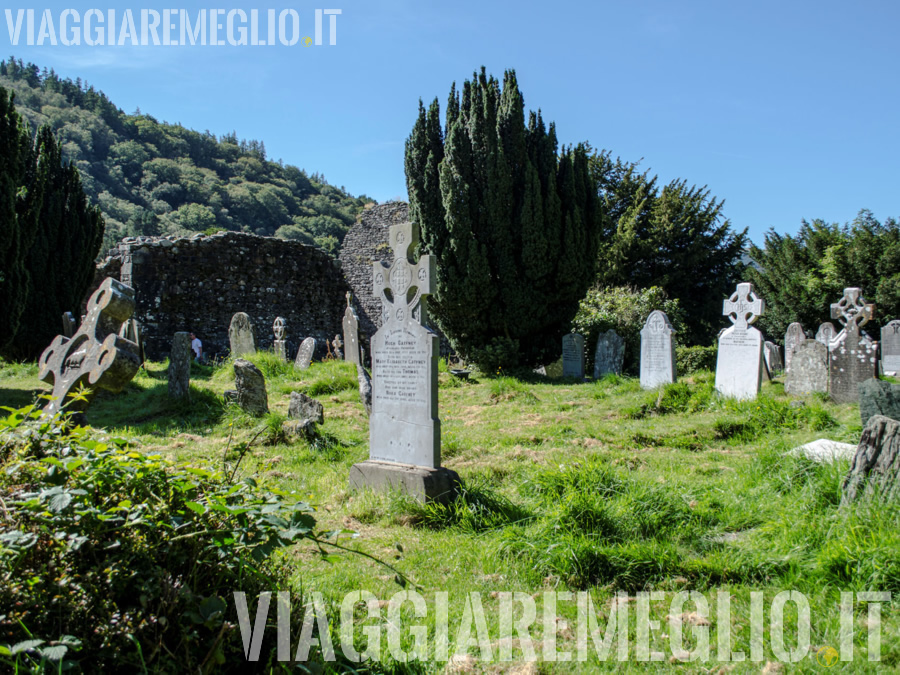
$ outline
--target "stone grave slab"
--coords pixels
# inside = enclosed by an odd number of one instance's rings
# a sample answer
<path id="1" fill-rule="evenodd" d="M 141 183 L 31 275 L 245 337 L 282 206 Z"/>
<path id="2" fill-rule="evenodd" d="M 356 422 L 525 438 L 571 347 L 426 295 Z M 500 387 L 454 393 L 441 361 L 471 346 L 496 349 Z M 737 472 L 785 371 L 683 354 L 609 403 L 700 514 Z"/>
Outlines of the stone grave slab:
<path id="1" fill-rule="evenodd" d="M 724 396 L 744 400 L 751 400 L 756 398 L 760 390 L 763 365 L 763 337 L 760 331 L 751 326 L 765 310 L 765 302 L 756 296 L 751 283 L 740 283 L 732 296 L 724 301 L 723 312 L 734 324 L 719 336 L 716 373 L 716 390 Z"/>
<path id="2" fill-rule="evenodd" d="M 65 405 L 67 410 L 81 417 L 98 389 L 119 393 L 139 370 L 141 362 L 138 345 L 117 334 L 123 323 L 130 318 L 135 308 L 134 292 L 132 288 L 112 278 L 107 278 L 92 295 L 87 304 L 87 312 L 79 328 L 70 339 L 59 334 L 42 354 L 39 363 L 39 379 L 53 385 L 52 400 L 43 408 L 46 414 L 55 416 Z M 90 388 L 83 402 L 67 398 L 83 385 Z"/>
<path id="3" fill-rule="evenodd" d="M 890 322 L 881 329 L 881 359 L 882 371 L 886 374 L 893 374 L 900 373 L 900 320 L 895 319 Z"/>
<path id="4" fill-rule="evenodd" d="M 350 363 L 361 364 L 359 340 L 359 320 L 355 310 L 352 306 L 352 293 L 347 292 L 347 306 L 342 323 L 344 339 L 344 359 Z"/>
<path id="5" fill-rule="evenodd" d="M 237 312 L 232 318 L 229 329 L 229 337 L 231 354 L 234 358 L 238 358 L 244 355 L 256 353 L 256 346 L 254 330 L 249 315 L 243 312 Z"/>
<path id="6" fill-rule="evenodd" d="M 311 337 L 307 337 L 300 345 L 294 364 L 296 368 L 304 370 L 309 368 L 315 352 L 317 343 L 315 339 Z"/>
<path id="7" fill-rule="evenodd" d="M 394 259 L 390 266 L 376 261 L 373 268 L 374 296 L 381 298 L 383 323 L 371 340 L 372 362 L 372 409 L 370 417 L 370 460 L 352 466 L 349 479 L 352 490 L 365 487 L 403 491 L 422 501 L 451 499 L 459 481 L 458 474 L 440 466 L 440 420 L 438 414 L 438 373 L 439 337 L 424 324 L 427 319 L 426 298 L 432 293 L 435 274 L 435 258 L 424 255 L 417 263 L 408 259 L 418 240 L 418 228 L 409 222 L 390 226 L 389 237 Z"/>
<path id="8" fill-rule="evenodd" d="M 873 378 L 859 384 L 859 403 L 861 422 L 864 428 L 869 419 L 877 415 L 881 415 L 896 420 L 900 420 L 900 385 Z"/>
<path id="9" fill-rule="evenodd" d="M 774 376 L 777 372 L 778 373 L 783 371 L 780 347 L 771 341 L 766 341 L 764 344 L 764 357 L 769 373 Z"/>
<path id="10" fill-rule="evenodd" d="M 576 333 L 571 333 L 563 336 L 562 340 L 563 372 L 563 377 L 572 377 L 583 380 L 585 372 L 584 345 L 584 337 Z"/>
<path id="11" fill-rule="evenodd" d="M 802 325 L 797 322 L 789 324 L 785 337 L 785 344 L 784 363 L 786 372 L 790 371 L 791 364 L 794 353 L 799 345 L 807 339 Z"/>
<path id="12" fill-rule="evenodd" d="M 648 317 L 641 331 L 640 384 L 643 389 L 652 389 L 667 384 L 674 383 L 676 379 L 676 369 L 675 346 L 673 338 L 674 331 L 666 314 L 659 310 L 654 310 Z"/>
<path id="13" fill-rule="evenodd" d="M 817 392 L 826 393 L 828 389 L 828 351 L 824 344 L 816 340 L 806 340 L 798 346 L 794 353 L 791 370 L 785 374 L 785 392 L 792 395 L 803 395 Z"/>
<path id="14" fill-rule="evenodd" d="M 840 301 L 831 305 L 831 317 L 839 320 L 845 326 L 829 345 L 829 396 L 838 403 L 855 403 L 859 401 L 859 385 L 877 374 L 877 345 L 860 330 L 874 316 L 874 305 L 866 303 L 859 288 L 846 288 Z"/>
<path id="15" fill-rule="evenodd" d="M 608 374 L 621 375 L 624 358 L 624 340 L 613 328 L 599 335 L 595 351 L 594 378 L 599 379 Z"/>
<path id="16" fill-rule="evenodd" d="M 190 332 L 177 332 L 174 336 L 169 356 L 168 377 L 168 392 L 170 397 L 178 399 L 190 398 L 190 369 L 192 356 Z"/>
<path id="17" fill-rule="evenodd" d="M 802 456 L 813 461 L 821 463 L 833 463 L 840 460 L 845 460 L 849 461 L 853 459 L 857 449 L 856 445 L 834 441 L 827 439 L 819 439 L 803 445 L 793 448 L 788 454 L 795 456 Z"/>

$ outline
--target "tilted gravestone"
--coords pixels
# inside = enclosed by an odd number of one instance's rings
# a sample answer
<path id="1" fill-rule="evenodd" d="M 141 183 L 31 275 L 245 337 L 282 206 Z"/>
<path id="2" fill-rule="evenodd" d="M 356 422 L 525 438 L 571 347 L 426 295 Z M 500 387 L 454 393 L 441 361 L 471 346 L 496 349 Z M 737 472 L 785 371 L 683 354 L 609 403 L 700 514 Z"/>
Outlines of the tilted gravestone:
<path id="1" fill-rule="evenodd" d="M 640 377 L 640 386 L 644 389 L 653 389 L 657 387 L 675 382 L 676 376 L 675 344 L 673 339 L 674 331 L 666 314 L 659 310 L 654 310 L 648 317 L 641 332 Z"/>
<path id="2" fill-rule="evenodd" d="M 347 300 L 347 306 L 342 323 L 345 349 L 345 360 L 351 363 L 357 364 L 361 364 L 358 333 L 359 329 L 359 320 L 355 311 L 352 306 L 352 293 L 347 292 L 346 296 Z"/>
<path id="3" fill-rule="evenodd" d="M 756 296 L 751 283 L 740 283 L 732 296 L 724 301 L 723 312 L 734 324 L 722 333 L 719 339 L 716 374 L 716 388 L 722 395 L 732 398 L 747 400 L 756 398 L 760 389 L 763 364 L 763 338 L 761 332 L 752 326 L 765 309 L 765 302 Z"/>
<path id="4" fill-rule="evenodd" d="M 282 317 L 276 317 L 273 324 L 274 344 L 274 352 L 282 361 L 288 361 L 286 336 L 287 330 L 287 321 Z"/>
<path id="5" fill-rule="evenodd" d="M 790 372 L 793 355 L 799 345 L 803 343 L 807 339 L 801 323 L 796 322 L 789 324 L 785 337 L 785 358 L 784 356 L 785 371 Z"/>
<path id="6" fill-rule="evenodd" d="M 378 261 L 373 266 L 374 295 L 381 298 L 383 323 L 371 340 L 373 389 L 370 422 L 370 459 L 351 467 L 349 481 L 352 489 L 367 487 L 403 491 L 422 501 L 449 499 L 455 494 L 459 479 L 456 473 L 440 466 L 440 421 L 438 415 L 438 371 L 439 337 L 427 328 L 427 308 L 424 299 L 432 293 L 435 274 L 435 262 L 433 256 L 423 256 L 416 264 L 408 260 L 408 253 L 416 248 L 418 227 L 408 222 L 391 226 L 389 236 L 395 262 L 389 267 Z"/>
<path id="7" fill-rule="evenodd" d="M 824 322 L 819 327 L 816 334 L 815 339 L 827 347 L 830 345 L 831 340 L 833 340 L 837 332 L 834 326 L 831 322 Z"/>
<path id="8" fill-rule="evenodd" d="M 841 403 L 854 403 L 859 401 L 858 385 L 865 381 L 876 376 L 877 368 L 876 358 L 877 344 L 859 330 L 874 316 L 874 305 L 866 303 L 859 288 L 845 288 L 842 300 L 831 305 L 831 316 L 835 319 L 839 319 L 844 326 L 843 330 L 834 338 L 829 346 L 829 395 L 835 401 Z"/>
<path id="9" fill-rule="evenodd" d="M 599 335 L 595 351 L 594 378 L 599 379 L 608 374 L 621 374 L 624 357 L 624 341 L 613 328 L 608 331 Z"/>
<path id="10" fill-rule="evenodd" d="M 190 398 L 190 370 L 192 354 L 190 333 L 185 332 L 177 332 L 174 336 L 169 358 L 168 375 L 168 392 L 171 397 L 177 399 Z"/>
<path id="11" fill-rule="evenodd" d="M 230 348 L 231 354 L 235 359 L 247 354 L 252 354 L 256 352 L 255 336 L 253 326 L 249 316 L 243 312 L 239 312 L 234 314 L 230 324 L 229 331 Z"/>
<path id="12" fill-rule="evenodd" d="M 881 329 L 881 361 L 882 371 L 887 374 L 893 374 L 900 373 L 900 320 L 895 319 L 890 322 Z"/>
<path id="13" fill-rule="evenodd" d="M 563 336 L 562 341 L 563 376 L 583 379 L 585 372 L 584 343 L 584 337 L 576 333 L 571 333 Z"/>
<path id="14" fill-rule="evenodd" d="M 65 405 L 67 411 L 80 414 L 84 412 L 98 388 L 119 393 L 139 370 L 141 362 L 138 345 L 118 335 L 122 323 L 128 320 L 135 308 L 133 289 L 112 278 L 107 278 L 87 302 L 87 312 L 79 328 L 72 337 L 57 336 L 39 359 L 39 379 L 53 385 L 52 399 L 44 409 L 46 414 L 54 415 Z M 70 393 L 84 385 L 90 388 L 84 401 L 66 400 Z"/>
<path id="15" fill-rule="evenodd" d="M 300 345 L 294 364 L 296 368 L 304 370 L 309 368 L 315 352 L 317 344 L 315 338 L 308 337 Z"/>
<path id="16" fill-rule="evenodd" d="M 806 340 L 798 346 L 794 353 L 791 369 L 785 376 L 785 392 L 792 395 L 801 395 L 818 392 L 825 393 L 828 389 L 828 352 L 826 346 L 817 340 Z"/>

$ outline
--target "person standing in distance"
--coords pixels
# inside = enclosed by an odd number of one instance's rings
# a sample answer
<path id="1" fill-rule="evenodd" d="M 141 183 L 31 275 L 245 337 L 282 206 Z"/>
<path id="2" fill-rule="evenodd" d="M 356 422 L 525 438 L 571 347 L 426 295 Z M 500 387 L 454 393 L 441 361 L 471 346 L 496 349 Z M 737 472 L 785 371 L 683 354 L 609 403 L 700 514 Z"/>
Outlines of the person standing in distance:
<path id="1" fill-rule="evenodd" d="M 191 343 L 191 348 L 195 355 L 195 361 L 201 364 L 203 355 L 202 344 L 201 340 L 192 332 L 190 333 Z"/>

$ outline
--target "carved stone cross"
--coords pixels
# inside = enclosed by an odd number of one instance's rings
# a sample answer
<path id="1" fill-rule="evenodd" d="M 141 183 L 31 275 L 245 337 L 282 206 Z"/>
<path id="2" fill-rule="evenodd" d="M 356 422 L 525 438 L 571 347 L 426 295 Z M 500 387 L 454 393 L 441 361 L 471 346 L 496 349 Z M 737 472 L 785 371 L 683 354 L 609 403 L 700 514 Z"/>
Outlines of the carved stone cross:
<path id="1" fill-rule="evenodd" d="M 80 413 L 85 410 L 97 389 L 104 389 L 116 393 L 122 390 L 140 369 L 139 345 L 118 334 L 122 324 L 130 318 L 135 308 L 134 289 L 112 278 L 107 278 L 87 302 L 87 314 L 79 329 L 71 338 L 58 335 L 40 357 L 40 379 L 53 385 L 52 399 L 45 408 L 45 413 L 55 415 L 65 404 L 67 411 Z M 91 387 L 86 401 L 65 401 L 70 393 L 82 385 Z"/>
<path id="2" fill-rule="evenodd" d="M 408 256 L 418 242 L 418 227 L 408 222 L 390 227 L 390 243 L 394 256 L 394 263 L 389 266 L 379 261 L 374 263 L 374 294 L 382 298 L 382 323 L 397 322 L 404 322 L 411 317 L 422 325 L 428 320 L 423 314 L 420 300 L 433 292 L 432 286 L 435 270 L 435 258 L 430 255 L 422 256 L 416 264 L 409 261 Z M 412 287 L 416 289 L 412 298 L 408 298 L 408 293 Z"/>
<path id="3" fill-rule="evenodd" d="M 844 288 L 844 295 L 838 303 L 831 304 L 831 318 L 840 320 L 848 330 L 853 331 L 860 328 L 874 317 L 874 304 L 867 304 L 865 300 L 861 295 L 861 288 Z"/>
<path id="4" fill-rule="evenodd" d="M 286 333 L 286 320 L 282 317 L 277 317 L 274 322 L 273 326 L 273 330 L 276 340 L 282 341 L 285 337 Z"/>
<path id="5" fill-rule="evenodd" d="M 739 283 L 735 292 L 732 296 L 724 301 L 723 314 L 728 317 L 737 328 L 746 328 L 751 324 L 755 322 L 765 309 L 765 302 L 756 296 L 751 283 Z"/>

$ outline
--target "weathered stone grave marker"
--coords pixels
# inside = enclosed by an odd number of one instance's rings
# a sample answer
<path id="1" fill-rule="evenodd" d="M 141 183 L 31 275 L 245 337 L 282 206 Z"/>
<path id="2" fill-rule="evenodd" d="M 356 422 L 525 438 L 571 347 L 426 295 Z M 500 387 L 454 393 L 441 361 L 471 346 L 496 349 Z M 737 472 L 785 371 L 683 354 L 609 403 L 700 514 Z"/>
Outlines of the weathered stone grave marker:
<path id="1" fill-rule="evenodd" d="M 563 376 L 583 379 L 585 372 L 584 343 L 584 337 L 576 333 L 571 333 L 563 336 L 562 341 Z"/>
<path id="2" fill-rule="evenodd" d="M 357 364 L 361 363 L 358 335 L 359 320 L 355 310 L 352 308 L 352 293 L 348 291 L 346 295 L 347 301 L 347 306 L 343 320 L 343 330 L 345 350 L 345 360 L 352 363 Z"/>
<path id="3" fill-rule="evenodd" d="M 859 330 L 874 316 L 874 305 L 866 303 L 859 288 L 846 288 L 840 302 L 831 304 L 831 317 L 840 320 L 845 327 L 829 344 L 829 394 L 832 399 L 841 403 L 851 403 L 859 401 L 858 385 L 866 380 L 876 376 L 877 366 L 876 362 L 877 344 Z"/>
<path id="4" fill-rule="evenodd" d="M 818 340 L 805 340 L 795 349 L 791 369 L 785 376 L 785 392 L 792 395 L 800 395 L 818 392 L 825 393 L 828 389 L 828 352 L 826 346 Z"/>
<path id="5" fill-rule="evenodd" d="M 408 261 L 408 254 L 417 244 L 418 228 L 409 222 L 391 226 L 389 236 L 395 262 L 389 267 L 377 261 L 373 269 L 374 295 L 381 298 L 383 323 L 371 340 L 373 389 L 370 422 L 370 459 L 351 467 L 349 480 L 351 488 L 369 487 L 404 491 L 422 501 L 449 499 L 454 493 L 459 480 L 456 473 L 440 466 L 440 421 L 438 415 L 438 371 L 439 339 L 427 326 L 426 297 L 432 293 L 436 262 L 432 256 L 424 256 L 416 263 Z"/>
<path id="6" fill-rule="evenodd" d="M 239 312 L 233 315 L 229 329 L 229 336 L 231 354 L 235 359 L 247 354 L 252 354 L 256 352 L 256 346 L 253 326 L 249 316 L 243 312 Z"/>
<path id="7" fill-rule="evenodd" d="M 882 371 L 886 374 L 893 374 L 900 373 L 900 320 L 895 319 L 890 322 L 881 329 L 881 361 Z"/>
<path id="8" fill-rule="evenodd" d="M 190 397 L 190 370 L 192 354 L 190 333 L 186 332 L 177 332 L 174 336 L 169 356 L 168 377 L 168 393 L 172 398 L 181 399 Z"/>
<path id="9" fill-rule="evenodd" d="M 764 344 L 764 356 L 766 365 L 770 374 L 773 376 L 777 373 L 783 371 L 780 348 L 774 343 L 770 341 L 766 341 Z"/>
<path id="10" fill-rule="evenodd" d="M 288 361 L 286 336 L 287 330 L 287 322 L 285 318 L 278 316 L 273 323 L 273 332 L 275 339 L 273 344 L 275 353 L 282 361 Z"/>
<path id="11" fill-rule="evenodd" d="M 806 336 L 801 324 L 797 322 L 789 324 L 785 337 L 785 368 L 786 372 L 790 372 L 791 364 L 794 353 L 799 345 L 806 341 Z"/>
<path id="12" fill-rule="evenodd" d="M 339 334 L 336 334 L 333 342 L 334 354 L 335 359 L 340 360 L 344 360 L 343 349 L 343 343 Z"/>
<path id="13" fill-rule="evenodd" d="M 595 352 L 594 378 L 599 379 L 608 374 L 621 374 L 624 357 L 624 341 L 613 328 L 608 331 L 599 334 Z"/>
<path id="14" fill-rule="evenodd" d="M 295 360 L 295 367 L 302 370 L 308 369 L 312 361 L 317 345 L 316 339 L 308 336 L 301 344 Z"/>
<path id="15" fill-rule="evenodd" d="M 827 347 L 830 345 L 831 340 L 833 340 L 837 332 L 834 325 L 830 322 L 824 322 L 819 327 L 816 334 L 815 339 Z"/>
<path id="16" fill-rule="evenodd" d="M 268 413 L 268 403 L 266 386 L 264 376 L 257 366 L 245 359 L 237 359 L 234 363 L 234 367 L 236 389 L 232 391 L 225 391 L 225 397 L 227 401 L 235 401 L 244 411 L 253 416 L 262 416 Z"/>
<path id="17" fill-rule="evenodd" d="M 138 371 L 141 362 L 138 345 L 118 335 L 119 328 L 133 313 L 135 306 L 133 289 L 112 278 L 107 278 L 87 302 L 87 313 L 79 328 L 72 337 L 57 336 L 39 359 L 39 379 L 53 385 L 52 399 L 44 409 L 46 414 L 55 415 L 65 404 L 70 412 L 83 413 L 98 388 L 119 393 Z M 82 385 L 90 387 L 86 401 L 67 401 L 67 396 Z"/>
<path id="18" fill-rule="evenodd" d="M 673 339 L 674 330 L 666 314 L 660 310 L 654 310 L 648 317 L 641 331 L 640 386 L 645 389 L 652 389 L 667 384 L 674 383 L 676 379 L 676 370 L 675 347 Z"/>
<path id="19" fill-rule="evenodd" d="M 723 303 L 723 314 L 731 320 L 733 325 L 723 332 L 719 338 L 716 374 L 716 389 L 724 396 L 740 399 L 755 399 L 760 390 L 763 362 L 763 338 L 761 332 L 752 326 L 765 309 L 765 302 L 756 296 L 751 283 L 739 283 L 735 293 Z"/>

